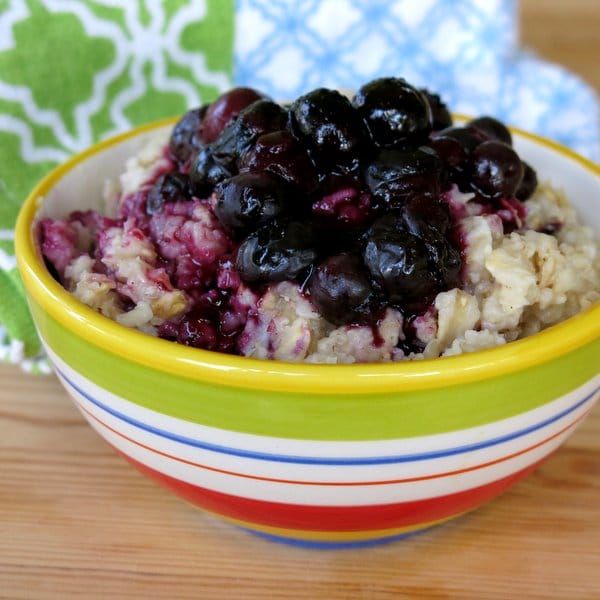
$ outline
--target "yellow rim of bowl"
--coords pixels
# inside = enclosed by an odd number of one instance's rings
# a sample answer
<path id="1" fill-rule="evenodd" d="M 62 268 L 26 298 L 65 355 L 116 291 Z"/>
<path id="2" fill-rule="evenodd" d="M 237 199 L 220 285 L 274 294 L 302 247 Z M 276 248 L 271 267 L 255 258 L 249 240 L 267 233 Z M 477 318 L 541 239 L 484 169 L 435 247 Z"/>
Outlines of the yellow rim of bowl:
<path id="1" fill-rule="evenodd" d="M 331 393 L 346 394 L 379 393 L 459 385 L 487 378 L 499 377 L 555 359 L 596 339 L 600 332 L 600 304 L 596 304 L 581 313 L 530 337 L 497 347 L 450 357 L 392 363 L 333 365 L 294 363 L 247 358 L 191 348 L 149 336 L 120 325 L 79 302 L 52 278 L 40 258 L 34 237 L 32 224 L 44 197 L 63 176 L 87 158 L 129 138 L 174 123 L 172 118 L 149 124 L 105 140 L 76 155 L 47 175 L 32 191 L 25 201 L 16 225 L 16 252 L 19 268 L 27 289 L 38 304 L 56 320 L 77 335 L 93 344 L 131 361 L 165 372 L 211 383 L 244 388 L 301 393 Z M 512 127 L 514 133 L 554 150 L 600 177 L 600 167 L 557 143 Z"/>

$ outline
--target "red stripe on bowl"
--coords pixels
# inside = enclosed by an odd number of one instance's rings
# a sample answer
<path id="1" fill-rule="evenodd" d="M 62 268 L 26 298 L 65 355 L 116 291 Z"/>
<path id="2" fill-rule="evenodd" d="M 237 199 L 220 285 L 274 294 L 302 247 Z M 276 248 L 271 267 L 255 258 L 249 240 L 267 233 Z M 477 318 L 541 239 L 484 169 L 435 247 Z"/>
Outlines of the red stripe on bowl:
<path id="1" fill-rule="evenodd" d="M 261 501 L 215 491 L 188 483 L 164 474 L 149 467 L 116 450 L 142 472 L 196 506 L 232 519 L 274 527 L 312 531 L 363 531 L 387 529 L 423 524 L 453 517 L 473 509 L 500 494 L 537 468 L 546 458 L 508 476 L 485 485 L 452 494 L 416 501 L 364 506 L 321 506 Z"/>

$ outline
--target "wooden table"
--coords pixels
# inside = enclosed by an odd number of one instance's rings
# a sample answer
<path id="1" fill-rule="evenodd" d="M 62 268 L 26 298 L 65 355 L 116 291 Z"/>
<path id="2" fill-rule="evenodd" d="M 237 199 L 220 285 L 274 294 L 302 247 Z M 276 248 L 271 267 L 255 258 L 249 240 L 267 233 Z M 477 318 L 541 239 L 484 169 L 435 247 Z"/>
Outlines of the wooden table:
<path id="1" fill-rule="evenodd" d="M 500 498 L 468 516 L 406 541 L 368 549 L 340 551 L 309 551 L 266 542 L 196 511 L 142 477 L 106 446 L 82 419 L 55 378 L 26 376 L 18 368 L 0 365 L 0 598 L 256 598 L 344 598 L 519 599 L 550 598 L 591 600 L 600 598 L 600 406 L 595 410 L 564 446 L 533 475 Z M 599 4 L 597 0 L 539 1 L 523 1 L 523 38 L 552 60 L 560 60 L 600 88 Z"/>

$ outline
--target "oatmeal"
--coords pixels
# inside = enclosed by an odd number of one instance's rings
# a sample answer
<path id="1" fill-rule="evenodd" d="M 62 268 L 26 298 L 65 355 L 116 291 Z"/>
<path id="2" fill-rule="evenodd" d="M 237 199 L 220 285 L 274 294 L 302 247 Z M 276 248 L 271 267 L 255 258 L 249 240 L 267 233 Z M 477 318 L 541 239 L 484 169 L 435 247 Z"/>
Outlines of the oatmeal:
<path id="1" fill-rule="evenodd" d="M 514 152 L 510 131 L 498 120 L 485 116 L 456 127 L 440 98 L 395 77 L 366 83 L 351 100 L 335 91 L 318 88 L 285 107 L 248 88 L 234 89 L 207 106 L 188 111 L 166 137 L 158 136 L 126 164 L 120 179 L 105 185 L 106 211 L 77 211 L 65 219 L 43 219 L 39 224 L 39 246 L 54 277 L 80 301 L 121 324 L 164 339 L 194 347 L 264 359 L 321 363 L 386 362 L 447 356 L 502 345 L 537 332 L 583 311 L 600 299 L 600 245 L 591 230 L 581 223 L 565 195 L 544 181 Z"/>

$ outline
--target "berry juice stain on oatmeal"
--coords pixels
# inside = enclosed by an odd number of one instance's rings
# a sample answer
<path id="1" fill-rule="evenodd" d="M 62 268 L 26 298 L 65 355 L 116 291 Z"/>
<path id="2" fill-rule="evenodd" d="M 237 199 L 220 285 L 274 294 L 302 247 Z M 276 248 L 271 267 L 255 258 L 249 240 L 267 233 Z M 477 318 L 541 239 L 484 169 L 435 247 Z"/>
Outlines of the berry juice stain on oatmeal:
<path id="1" fill-rule="evenodd" d="M 590 229 L 582 225 L 563 193 L 537 181 L 537 173 L 514 152 L 510 131 L 496 119 L 484 116 L 457 127 L 440 97 L 397 78 L 383 78 L 366 83 L 351 100 L 334 90 L 317 89 L 283 106 L 248 88 L 234 88 L 211 104 L 186 112 L 166 139 L 157 138 L 128 162 L 120 180 L 107 188 L 107 212 L 81 211 L 61 220 L 43 219 L 39 224 L 39 245 L 50 272 L 79 300 L 123 325 L 188 346 L 266 359 L 328 363 L 379 362 L 446 356 L 492 347 L 524 337 L 576 314 L 600 299 L 600 246 Z"/>

